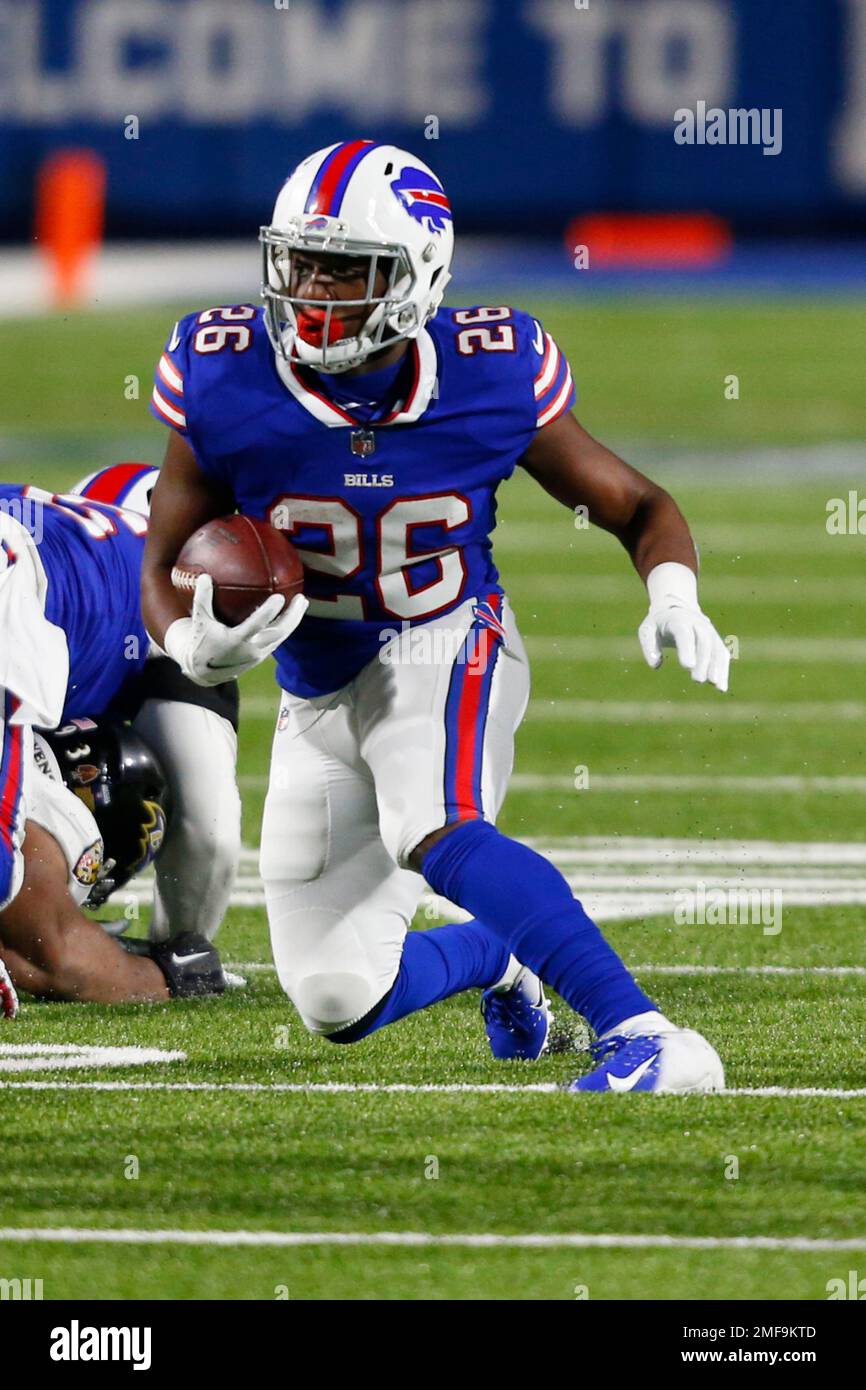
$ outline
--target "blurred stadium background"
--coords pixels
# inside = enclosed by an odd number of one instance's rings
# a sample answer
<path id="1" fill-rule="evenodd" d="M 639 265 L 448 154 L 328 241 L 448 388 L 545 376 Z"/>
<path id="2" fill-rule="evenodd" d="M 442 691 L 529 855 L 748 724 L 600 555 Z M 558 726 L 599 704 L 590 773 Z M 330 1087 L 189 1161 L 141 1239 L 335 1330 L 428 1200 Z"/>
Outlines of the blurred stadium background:
<path id="1" fill-rule="evenodd" d="M 309 150 L 359 134 L 415 149 L 441 175 L 453 204 L 458 247 L 450 303 L 514 302 L 541 315 L 572 361 L 583 424 L 677 494 L 701 544 L 704 604 L 738 649 L 729 701 L 642 666 L 634 633 L 643 611 L 641 587 L 610 538 L 581 531 L 523 478 L 503 488 L 496 553 L 533 657 L 535 692 L 502 825 L 547 847 L 668 1012 L 705 1030 L 721 1050 L 732 1088 L 789 1086 L 797 1095 L 694 1103 L 691 1143 L 675 1108 L 619 1110 L 599 1126 L 575 1126 L 567 1101 L 465 1097 L 307 1099 L 299 1128 L 288 1100 L 264 1096 L 257 1133 L 219 1096 L 208 1098 L 208 1162 L 197 1130 L 157 1097 L 146 1114 L 118 1096 L 71 1098 L 59 1126 L 52 1096 L 12 1095 L 21 1140 L 6 1169 L 16 1223 L 152 1224 L 273 1225 L 284 1210 L 313 1229 L 635 1231 L 727 1236 L 859 1236 L 863 1231 L 863 1099 L 808 1095 L 809 1088 L 862 1088 L 863 931 L 866 896 L 863 535 L 828 535 L 827 501 L 857 488 L 866 464 L 863 358 L 866 281 L 866 0 L 198 0 L 0 0 L 0 467 L 6 478 L 61 487 L 107 461 L 161 458 L 164 432 L 146 414 L 152 368 L 179 312 L 258 297 L 258 230 L 286 173 Z M 569 1298 L 576 1278 L 590 1281 L 593 1297 L 818 1297 L 847 1254 L 613 1251 L 479 1257 L 324 1251 L 296 1270 L 298 1294 Z M 186 1047 L 196 1080 L 299 1078 L 413 1082 L 502 1080 L 485 1055 L 471 1003 L 462 1000 L 336 1057 L 291 1031 L 290 1051 L 265 1056 L 286 1009 L 272 976 L 253 974 L 254 1012 L 230 1002 L 232 1029 L 205 1015 L 135 1016 L 135 1035 Z M 166 1252 L 129 1263 L 57 1247 L 42 1262 L 60 1288 L 186 1296 L 260 1296 L 277 1256 L 199 1251 L 183 1277 Z M 673 894 L 696 880 L 784 892 L 785 929 L 673 927 Z M 677 144 L 674 112 L 698 105 L 782 112 L 782 148 Z M 256 844 L 275 694 L 269 671 L 244 680 L 241 771 L 247 845 Z M 91 1130 L 127 1123 L 146 1135 L 164 1183 L 112 1185 L 93 1164 Z M 128 1016 L 31 1006 L 19 1036 L 82 1041 L 129 1035 Z M 235 960 L 269 960 L 252 853 L 223 943 Z M 420 1183 L 420 1158 L 434 1142 L 448 1157 L 448 1183 Z M 748 1153 L 750 1184 L 720 1181 L 722 1154 Z M 550 1057 L 534 1075 L 562 1080 L 563 1058 Z M 174 1208 L 165 1169 L 185 1177 Z"/>

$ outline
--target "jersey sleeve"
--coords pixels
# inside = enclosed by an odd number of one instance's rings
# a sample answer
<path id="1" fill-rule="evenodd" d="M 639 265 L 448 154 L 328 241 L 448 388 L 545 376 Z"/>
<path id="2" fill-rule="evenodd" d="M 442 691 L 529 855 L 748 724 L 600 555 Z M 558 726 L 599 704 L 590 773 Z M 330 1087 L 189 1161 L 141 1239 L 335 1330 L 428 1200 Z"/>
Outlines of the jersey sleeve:
<path id="1" fill-rule="evenodd" d="M 188 433 L 188 427 L 185 388 L 188 384 L 189 368 L 189 328 L 195 317 L 191 315 L 176 323 L 155 369 L 154 383 L 150 404 L 151 413 L 161 423 L 167 425 L 186 437 Z"/>
<path id="2" fill-rule="evenodd" d="M 528 322 L 531 338 L 531 346 L 527 354 L 532 377 L 535 417 L 535 427 L 540 428 L 552 422 L 573 408 L 576 398 L 576 392 L 569 363 L 551 335 L 547 333 L 537 319 L 529 318 Z"/>

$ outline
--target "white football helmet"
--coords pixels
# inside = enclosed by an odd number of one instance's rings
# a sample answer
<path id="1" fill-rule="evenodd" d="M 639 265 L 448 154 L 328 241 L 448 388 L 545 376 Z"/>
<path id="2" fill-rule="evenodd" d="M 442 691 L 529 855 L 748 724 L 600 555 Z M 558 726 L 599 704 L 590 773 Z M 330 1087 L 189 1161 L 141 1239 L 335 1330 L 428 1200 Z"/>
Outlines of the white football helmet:
<path id="1" fill-rule="evenodd" d="M 269 336 L 278 357 L 334 374 L 360 365 L 370 354 L 397 341 L 414 337 L 438 309 L 448 282 L 453 248 L 452 214 L 443 187 L 429 167 L 413 155 L 394 146 L 365 140 L 338 143 L 311 155 L 294 170 L 278 195 L 271 225 L 259 229 L 263 253 L 262 293 Z M 349 259 L 369 258 L 367 292 L 364 299 L 320 301 L 300 298 L 291 294 L 293 254 L 343 254 Z M 299 336 L 297 309 L 324 310 L 319 346 Z M 370 309 L 360 330 L 352 337 L 340 337 L 340 309 Z M 374 295 L 377 270 L 387 274 L 384 293 Z"/>
<path id="2" fill-rule="evenodd" d="M 159 469 L 142 463 L 122 463 L 109 466 L 87 476 L 69 490 L 71 494 L 108 503 L 149 516 L 151 495 L 159 474 Z"/>

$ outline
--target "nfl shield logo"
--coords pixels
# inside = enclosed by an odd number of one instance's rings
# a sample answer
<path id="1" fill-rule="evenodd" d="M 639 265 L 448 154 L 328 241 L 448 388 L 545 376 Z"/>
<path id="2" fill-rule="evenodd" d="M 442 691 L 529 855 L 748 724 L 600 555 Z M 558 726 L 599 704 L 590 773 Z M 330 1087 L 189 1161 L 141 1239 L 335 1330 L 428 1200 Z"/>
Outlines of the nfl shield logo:
<path id="1" fill-rule="evenodd" d="M 356 429 L 351 432 L 350 441 L 351 450 L 354 455 L 366 458 L 373 454 L 376 446 L 374 432 L 364 429 Z"/>

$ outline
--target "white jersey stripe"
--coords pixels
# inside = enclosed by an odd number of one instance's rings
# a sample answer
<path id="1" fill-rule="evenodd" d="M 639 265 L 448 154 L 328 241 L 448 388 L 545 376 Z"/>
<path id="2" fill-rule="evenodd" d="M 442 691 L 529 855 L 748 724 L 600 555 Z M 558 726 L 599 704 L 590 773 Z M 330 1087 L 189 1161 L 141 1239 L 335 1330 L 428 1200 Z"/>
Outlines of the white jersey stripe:
<path id="1" fill-rule="evenodd" d="M 436 386 L 437 360 L 436 350 L 430 335 L 422 329 L 414 341 L 417 345 L 419 375 L 416 388 L 408 409 L 402 409 L 385 421 L 370 421 L 369 429 L 384 428 L 417 420 L 424 414 L 430 404 Z M 299 403 L 314 417 L 329 427 L 357 426 L 362 423 L 353 419 L 351 415 L 335 406 L 322 394 L 309 390 L 292 364 L 277 356 L 274 362 L 282 382 Z"/>
<path id="2" fill-rule="evenodd" d="M 163 397 L 155 385 L 152 396 L 153 403 L 158 411 L 169 424 L 181 428 L 186 429 L 186 419 L 185 414 L 174 407 Z"/>
<path id="3" fill-rule="evenodd" d="M 570 369 L 567 367 L 565 380 L 561 389 L 551 404 L 538 417 L 537 424 L 539 428 L 553 420 L 565 410 L 572 388 L 572 377 Z"/>
<path id="4" fill-rule="evenodd" d="M 183 380 L 181 376 L 177 371 L 167 354 L 163 353 L 158 365 L 158 370 L 161 377 L 168 387 L 176 393 L 182 395 L 183 393 Z"/>
<path id="5" fill-rule="evenodd" d="M 539 399 L 547 390 L 555 380 L 560 368 L 560 351 L 548 333 L 547 338 L 550 350 L 545 367 L 536 379 L 534 391 L 535 398 Z"/>

